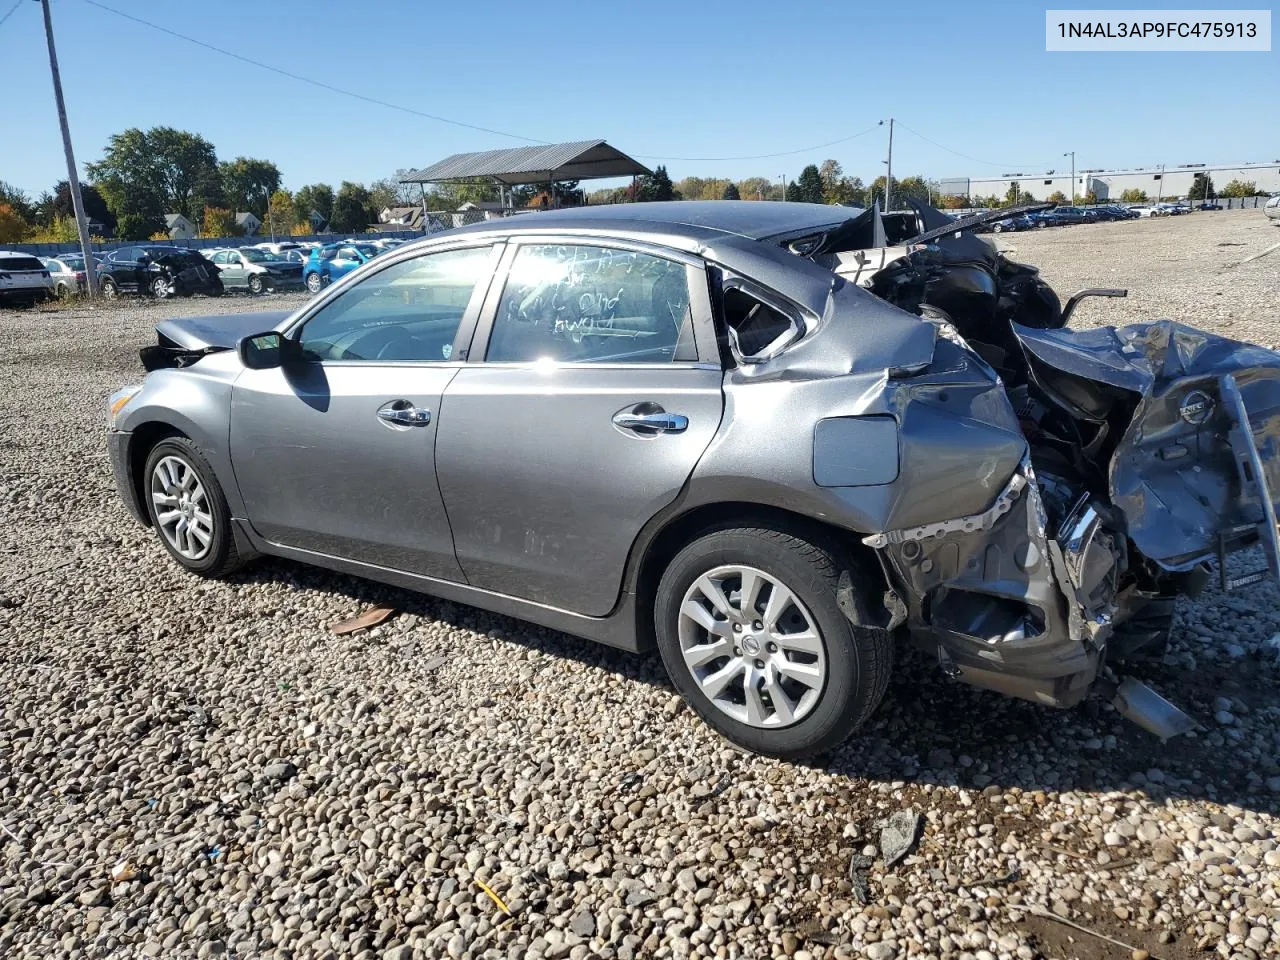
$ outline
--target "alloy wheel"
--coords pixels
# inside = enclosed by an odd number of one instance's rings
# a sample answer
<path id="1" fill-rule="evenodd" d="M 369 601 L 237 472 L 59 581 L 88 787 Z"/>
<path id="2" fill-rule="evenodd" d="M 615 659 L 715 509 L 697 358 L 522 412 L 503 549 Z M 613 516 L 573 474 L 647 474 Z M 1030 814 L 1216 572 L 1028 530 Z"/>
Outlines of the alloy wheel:
<path id="1" fill-rule="evenodd" d="M 678 629 L 681 654 L 694 681 L 710 702 L 730 718 L 753 727 L 786 727 L 803 719 L 818 704 L 827 678 L 826 646 L 813 617 L 792 590 L 773 576 L 751 566 L 734 564 L 716 567 L 698 578 L 687 590 L 681 604 Z"/>
<path id="2" fill-rule="evenodd" d="M 150 492 L 160 533 L 174 550 L 188 560 L 199 561 L 209 553 L 214 539 L 214 519 L 207 492 L 194 468 L 181 457 L 169 455 L 156 462 L 150 480 Z"/>

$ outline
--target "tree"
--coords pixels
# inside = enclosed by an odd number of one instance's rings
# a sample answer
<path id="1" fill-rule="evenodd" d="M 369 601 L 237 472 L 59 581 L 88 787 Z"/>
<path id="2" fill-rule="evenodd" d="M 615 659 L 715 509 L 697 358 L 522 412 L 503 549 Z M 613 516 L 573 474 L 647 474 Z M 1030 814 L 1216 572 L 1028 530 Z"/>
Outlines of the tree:
<path id="1" fill-rule="evenodd" d="M 824 189 L 823 199 L 828 203 L 862 206 L 867 206 L 867 191 L 861 179 L 855 176 L 851 178 L 841 176 L 833 183 Z"/>
<path id="2" fill-rule="evenodd" d="M 81 182 L 81 192 L 86 218 L 101 223 L 108 233 L 114 232 L 116 225 L 116 216 L 112 213 L 100 191 L 93 184 Z M 61 180 L 54 186 L 52 207 L 53 219 L 60 217 L 70 219 L 74 224 L 75 218 L 74 208 L 68 180 Z"/>
<path id="3" fill-rule="evenodd" d="M 784 192 L 784 199 L 789 202 L 799 202 L 801 195 L 800 188 L 798 182 L 793 180 L 787 180 Z"/>
<path id="4" fill-rule="evenodd" d="M 730 181 L 725 185 L 721 199 L 726 200 L 740 200 L 741 198 L 737 185 Z"/>
<path id="5" fill-rule="evenodd" d="M 1202 201 L 1216 198 L 1216 193 L 1211 176 L 1204 172 L 1198 172 L 1194 175 L 1193 182 L 1188 193 L 1187 200 Z"/>
<path id="6" fill-rule="evenodd" d="M 928 185 L 922 176 L 916 175 L 899 180 L 894 178 L 890 200 L 894 209 L 903 209 L 907 207 L 906 201 L 908 197 L 928 203 L 930 193 Z M 886 209 L 885 198 L 886 177 L 882 175 L 873 182 L 870 188 L 867 203 L 878 202 L 882 210 Z"/>
<path id="7" fill-rule="evenodd" d="M 637 182 L 637 194 L 636 199 L 641 202 L 669 201 L 675 199 L 675 191 L 671 180 L 664 165 L 658 165 L 651 175 L 640 177 Z"/>
<path id="8" fill-rule="evenodd" d="M 803 168 L 796 182 L 798 198 L 803 202 L 818 203 L 824 203 L 825 184 L 817 166 L 810 164 Z"/>
<path id="9" fill-rule="evenodd" d="M 234 211 L 224 207 L 206 207 L 203 212 L 201 231 L 201 236 L 207 238 L 216 238 L 238 236 L 242 234 L 242 228 L 236 223 Z"/>
<path id="10" fill-rule="evenodd" d="M 169 127 L 156 127 L 146 131 L 132 127 L 110 137 L 102 159 L 85 167 L 116 216 L 128 214 L 154 219 L 165 213 L 178 212 L 193 218 L 198 211 L 197 186 L 211 174 L 217 163 L 213 145 L 199 135 Z"/>
<path id="11" fill-rule="evenodd" d="M 824 193 L 835 189 L 844 176 L 841 164 L 833 159 L 826 159 L 818 169 L 823 185 Z"/>
<path id="12" fill-rule="evenodd" d="M 940 198 L 939 209 L 964 209 L 969 207 L 970 201 L 968 197 L 961 195 L 945 195 Z"/>
<path id="13" fill-rule="evenodd" d="M 218 167 L 225 196 L 228 204 L 236 212 L 252 212 L 261 219 L 265 216 L 270 196 L 280 187 L 280 172 L 273 162 L 253 158 L 237 157 L 232 161 L 220 163 Z"/>
<path id="14" fill-rule="evenodd" d="M 1068 201 L 1066 195 L 1061 191 L 1055 191 L 1046 197 L 1046 201 L 1059 204 L 1064 204 Z"/>
<path id="15" fill-rule="evenodd" d="M 77 221 L 72 217 L 54 215 L 52 221 L 29 235 L 28 241 L 38 243 L 66 243 L 77 242 L 79 238 Z"/>
<path id="16" fill-rule="evenodd" d="M 29 224 L 35 220 L 36 213 L 33 205 L 24 191 L 3 181 L 0 181 L 0 204 L 6 204 L 10 209 L 10 214 L 16 216 Z"/>
<path id="17" fill-rule="evenodd" d="M 294 212 L 296 222 L 309 222 L 312 212 L 317 212 L 326 222 L 330 220 L 332 216 L 335 197 L 333 188 L 326 184 L 318 183 L 302 187 L 294 193 Z"/>
<path id="18" fill-rule="evenodd" d="M 330 225 L 336 232 L 343 233 L 363 232 L 373 219 L 370 211 L 371 195 L 369 190 L 362 185 L 351 181 L 343 181 L 336 195 Z"/>
<path id="19" fill-rule="evenodd" d="M 138 212 L 128 212 L 119 216 L 116 230 L 116 234 L 119 239 L 140 241 L 145 240 L 163 229 L 165 225 L 162 217 L 157 214 L 149 214 Z"/>
<path id="20" fill-rule="evenodd" d="M 1143 190 L 1135 188 L 1130 188 L 1123 191 L 1120 196 L 1121 201 L 1127 203 L 1139 203 L 1147 201 L 1148 197 L 1147 193 Z"/>
<path id="21" fill-rule="evenodd" d="M 1251 197 L 1259 194 L 1255 181 L 1244 181 L 1237 179 L 1233 179 L 1224 186 L 1218 195 L 1224 198 L 1236 198 Z"/>
<path id="22" fill-rule="evenodd" d="M 1084 196 L 1083 200 L 1084 204 L 1095 205 L 1100 202 L 1095 188 L 1091 187 Z"/>
<path id="23" fill-rule="evenodd" d="M 266 232 L 271 236 L 287 234 L 294 223 L 294 211 L 292 194 L 287 190 L 282 188 L 277 190 L 271 195 L 263 222 Z"/>
<path id="24" fill-rule="evenodd" d="M 752 200 L 769 199 L 773 183 L 765 177 L 749 177 L 738 182 L 737 186 L 741 199 Z"/>
<path id="25" fill-rule="evenodd" d="M 10 202 L 0 202 L 0 243 L 14 243 L 23 241 L 29 233 L 31 228 L 29 223 Z"/>

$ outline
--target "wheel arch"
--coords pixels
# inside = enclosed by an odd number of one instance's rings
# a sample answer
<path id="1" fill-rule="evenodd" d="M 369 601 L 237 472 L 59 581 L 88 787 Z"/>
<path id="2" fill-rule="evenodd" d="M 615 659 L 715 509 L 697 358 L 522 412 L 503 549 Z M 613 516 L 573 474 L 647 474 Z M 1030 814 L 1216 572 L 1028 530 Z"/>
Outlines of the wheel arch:
<path id="1" fill-rule="evenodd" d="M 146 508 L 146 486 L 145 467 L 147 458 L 154 447 L 163 440 L 175 437 L 190 439 L 187 433 L 170 423 L 162 421 L 147 421 L 132 429 L 128 450 L 129 475 L 131 484 L 131 493 L 147 526 L 151 526 L 150 513 Z"/>
<path id="2" fill-rule="evenodd" d="M 634 596 L 635 635 L 638 649 L 652 649 L 656 645 L 653 612 L 659 582 L 670 561 L 689 543 L 716 530 L 738 527 L 764 527 L 792 534 L 828 548 L 841 558 L 849 574 L 848 591 L 842 588 L 839 600 L 842 609 L 855 625 L 881 627 L 891 623 L 890 601 L 891 585 L 874 549 L 862 544 L 857 535 L 851 531 L 781 507 L 742 501 L 725 501 L 700 505 L 666 518 L 633 551 L 633 568 L 629 581 Z"/>

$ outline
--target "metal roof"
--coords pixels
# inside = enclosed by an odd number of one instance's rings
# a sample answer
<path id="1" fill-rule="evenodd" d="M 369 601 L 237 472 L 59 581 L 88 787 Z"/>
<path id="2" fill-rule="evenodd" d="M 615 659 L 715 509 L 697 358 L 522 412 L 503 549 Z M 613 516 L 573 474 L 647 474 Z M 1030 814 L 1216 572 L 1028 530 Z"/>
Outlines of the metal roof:
<path id="1" fill-rule="evenodd" d="M 400 183 L 423 183 L 459 180 L 487 179 L 507 185 L 544 183 L 554 180 L 581 180 L 650 174 L 650 170 L 602 140 L 584 141 L 455 154 L 403 178 Z"/>

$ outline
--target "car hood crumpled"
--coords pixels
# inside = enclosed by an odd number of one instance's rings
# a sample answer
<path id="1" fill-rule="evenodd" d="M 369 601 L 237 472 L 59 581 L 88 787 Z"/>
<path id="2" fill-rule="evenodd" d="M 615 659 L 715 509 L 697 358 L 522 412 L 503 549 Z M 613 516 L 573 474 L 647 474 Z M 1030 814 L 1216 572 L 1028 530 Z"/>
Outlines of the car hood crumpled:
<path id="1" fill-rule="evenodd" d="M 1106 426 L 1111 411 L 1139 400 L 1109 465 L 1110 498 L 1124 515 L 1129 536 L 1143 553 L 1168 570 L 1185 570 L 1211 556 L 1217 549 L 1219 536 L 1239 525 L 1258 522 L 1264 514 L 1258 491 L 1280 491 L 1280 353 L 1166 320 L 1090 330 L 1044 330 L 1014 326 L 1036 382 L 1058 403 L 1082 419 Z M 1255 488 L 1250 476 L 1241 477 L 1238 456 L 1228 439 L 1236 422 L 1229 393 L 1237 388 L 1248 416 L 1249 433 L 1258 452 L 1265 483 Z"/>
<path id="2" fill-rule="evenodd" d="M 155 329 L 162 342 L 188 350 L 206 350 L 210 348 L 233 348 L 243 337 L 271 330 L 291 315 L 291 311 L 263 311 L 250 313 L 213 315 L 169 319 L 158 324 Z"/>

